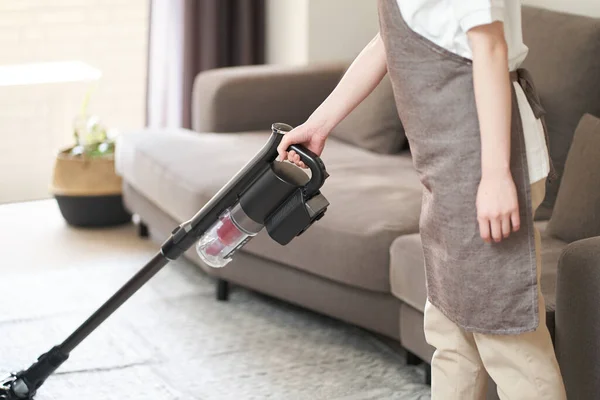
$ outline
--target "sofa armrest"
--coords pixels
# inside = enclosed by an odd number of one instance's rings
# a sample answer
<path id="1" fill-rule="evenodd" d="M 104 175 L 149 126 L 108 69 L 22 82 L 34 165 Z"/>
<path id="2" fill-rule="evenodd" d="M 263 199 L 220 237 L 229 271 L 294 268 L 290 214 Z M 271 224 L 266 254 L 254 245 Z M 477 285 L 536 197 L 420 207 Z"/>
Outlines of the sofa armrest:
<path id="1" fill-rule="evenodd" d="M 194 81 L 192 104 L 192 129 L 201 132 L 237 132 L 269 129 L 273 122 L 283 122 L 295 126 L 305 121 L 310 115 L 331 92 L 339 81 L 345 69 L 344 64 L 327 64 L 325 65 L 293 66 L 267 65 L 232 67 L 209 70 L 199 73 Z"/>
<path id="2" fill-rule="evenodd" d="M 600 392 L 600 236 L 572 242 L 563 252 L 559 261 L 557 282 L 556 335 L 556 351 L 560 366 L 564 377 L 569 399 L 589 399 L 596 398 Z"/>

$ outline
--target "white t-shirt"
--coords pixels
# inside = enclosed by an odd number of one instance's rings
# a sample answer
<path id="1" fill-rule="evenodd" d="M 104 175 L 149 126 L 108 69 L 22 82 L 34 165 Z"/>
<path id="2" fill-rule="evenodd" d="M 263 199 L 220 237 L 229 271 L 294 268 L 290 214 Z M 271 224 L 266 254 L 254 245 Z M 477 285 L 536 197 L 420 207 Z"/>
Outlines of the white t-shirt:
<path id="1" fill-rule="evenodd" d="M 521 24 L 521 0 L 397 0 L 403 18 L 411 29 L 440 46 L 450 51 L 466 58 L 472 59 L 472 54 L 467 35 L 468 30 L 477 26 L 491 23 L 495 21 L 502 21 L 504 25 L 505 36 L 508 47 L 508 67 L 510 71 L 517 69 L 526 57 L 529 49 L 523 42 Z M 550 167 L 544 132 L 541 121 L 536 118 L 521 87 L 515 82 L 515 88 L 523 126 L 528 163 L 529 174 L 531 183 L 547 178 Z"/>

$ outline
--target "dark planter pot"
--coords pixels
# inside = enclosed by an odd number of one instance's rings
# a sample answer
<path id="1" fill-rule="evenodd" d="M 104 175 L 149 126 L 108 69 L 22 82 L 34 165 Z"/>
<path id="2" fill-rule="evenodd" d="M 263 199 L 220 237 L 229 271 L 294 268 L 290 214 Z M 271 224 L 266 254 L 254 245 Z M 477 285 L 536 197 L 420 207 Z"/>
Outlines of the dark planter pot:
<path id="1" fill-rule="evenodd" d="M 113 226 L 130 223 L 132 216 L 124 207 L 121 194 L 116 195 L 86 196 L 77 196 L 55 195 L 59 208 L 63 217 L 69 225 L 80 227 L 102 227 Z"/>
<path id="2" fill-rule="evenodd" d="M 61 214 L 69 225 L 80 227 L 104 227 L 118 225 L 131 222 L 132 216 L 124 206 L 122 198 L 122 179 L 115 173 L 114 162 L 114 155 L 90 158 L 79 156 L 72 156 L 69 148 L 58 153 L 55 163 L 51 191 L 57 201 Z"/>

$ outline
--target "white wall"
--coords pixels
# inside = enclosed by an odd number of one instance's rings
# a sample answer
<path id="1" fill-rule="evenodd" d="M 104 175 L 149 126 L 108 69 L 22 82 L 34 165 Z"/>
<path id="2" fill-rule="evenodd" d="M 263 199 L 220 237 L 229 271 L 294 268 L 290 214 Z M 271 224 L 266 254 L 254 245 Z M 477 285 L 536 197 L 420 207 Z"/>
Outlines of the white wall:
<path id="1" fill-rule="evenodd" d="M 377 0 L 267 0 L 267 62 L 271 63 L 291 65 L 325 61 L 344 61 L 351 60 L 372 38 L 378 30 Z"/>
<path id="2" fill-rule="evenodd" d="M 268 63 L 293 65 L 296 64 L 303 64 L 307 62 L 309 21 L 308 16 L 308 8 L 309 4 L 307 0 L 267 0 L 267 30 L 266 35 L 267 39 L 266 58 Z"/>
<path id="3" fill-rule="evenodd" d="M 596 17 L 600 17 L 600 0 L 524 0 L 524 4 L 560 11 Z"/>
<path id="4" fill-rule="evenodd" d="M 376 34 L 379 30 L 377 8 L 377 0 L 312 0 L 309 5 L 308 60 L 312 62 L 317 62 L 333 60 L 338 61 L 345 61 L 349 59 L 353 59 Z"/>
<path id="5" fill-rule="evenodd" d="M 267 0 L 267 62 L 271 63 L 295 65 L 315 62 L 338 61 L 351 61 L 376 33 L 378 29 L 377 0 Z M 525 4 L 579 14 L 600 17 L 600 0 L 523 0 Z"/>

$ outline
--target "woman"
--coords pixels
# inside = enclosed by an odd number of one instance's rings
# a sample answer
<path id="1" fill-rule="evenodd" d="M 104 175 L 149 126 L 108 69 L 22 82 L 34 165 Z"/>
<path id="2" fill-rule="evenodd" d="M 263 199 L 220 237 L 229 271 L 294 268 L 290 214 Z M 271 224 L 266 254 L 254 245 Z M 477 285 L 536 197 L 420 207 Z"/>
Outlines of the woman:
<path id="1" fill-rule="evenodd" d="M 409 141 L 415 166 L 423 186 L 423 199 L 420 227 L 426 269 L 428 297 L 424 327 L 427 341 L 436 348 L 432 361 L 432 399 L 437 400 L 484 399 L 488 372 L 497 384 L 500 399 L 567 399 L 545 319 L 545 305 L 539 288 L 540 268 L 540 237 L 533 224 L 533 216 L 545 193 L 545 181 L 551 169 L 542 118 L 543 111 L 528 72 L 519 68 L 529 51 L 522 41 L 520 0 L 379 0 L 380 32 L 356 58 L 336 88 L 307 121 L 285 136 L 279 149 L 280 157 L 304 167 L 297 154 L 285 151 L 291 144 L 300 143 L 321 155 L 329 132 L 377 86 L 386 73 L 390 74 L 398 110 Z"/>

